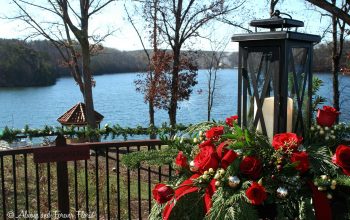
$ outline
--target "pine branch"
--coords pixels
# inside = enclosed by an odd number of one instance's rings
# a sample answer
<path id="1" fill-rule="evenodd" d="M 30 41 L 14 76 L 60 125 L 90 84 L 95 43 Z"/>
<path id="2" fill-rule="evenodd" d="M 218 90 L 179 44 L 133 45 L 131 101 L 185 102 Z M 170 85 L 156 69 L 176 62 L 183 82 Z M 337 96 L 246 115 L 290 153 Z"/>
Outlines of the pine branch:
<path id="1" fill-rule="evenodd" d="M 344 175 L 340 175 L 336 178 L 337 184 L 338 185 L 344 186 L 346 187 L 350 187 L 350 180 L 349 176 Z"/>
<path id="2" fill-rule="evenodd" d="M 207 220 L 228 219 L 226 220 L 233 219 L 247 219 L 251 220 L 258 219 L 258 215 L 257 211 L 253 206 L 248 203 L 244 194 L 245 190 L 235 191 L 230 188 L 226 188 L 222 187 L 217 190 L 212 199 L 213 205 L 209 213 L 205 219 Z"/>
<path id="3" fill-rule="evenodd" d="M 331 162 L 330 152 L 328 148 L 325 146 L 307 146 L 306 149 L 309 155 L 309 159 L 312 169 L 312 171 L 316 174 L 323 174 L 334 175 L 336 172 L 337 167 Z"/>
<path id="4" fill-rule="evenodd" d="M 157 203 L 155 203 L 151 210 L 150 214 L 148 219 L 151 220 L 162 220 L 162 215 L 163 209 L 165 205 L 161 205 Z"/>

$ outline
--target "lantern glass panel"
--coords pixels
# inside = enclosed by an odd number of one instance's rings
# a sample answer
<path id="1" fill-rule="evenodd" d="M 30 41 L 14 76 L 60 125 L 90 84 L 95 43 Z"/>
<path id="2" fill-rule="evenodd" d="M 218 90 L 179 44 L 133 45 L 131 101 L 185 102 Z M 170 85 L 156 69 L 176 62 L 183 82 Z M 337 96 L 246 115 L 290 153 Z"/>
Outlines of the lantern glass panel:
<path id="1" fill-rule="evenodd" d="M 274 102 L 274 94 L 275 90 L 273 81 L 276 69 L 276 64 L 278 67 L 278 60 L 276 57 L 275 48 L 265 47 L 267 48 L 255 48 L 248 52 L 247 61 L 247 73 L 245 77 L 247 84 L 247 118 L 248 126 L 251 126 L 259 132 L 266 134 L 273 134 Z"/>
<path id="2" fill-rule="evenodd" d="M 292 131 L 300 134 L 300 132 L 306 124 L 307 111 L 310 111 L 307 108 L 309 100 L 308 96 L 309 74 L 309 52 L 308 48 L 300 47 L 295 47 L 290 49 L 289 55 L 288 66 L 288 93 L 289 99 L 292 99 L 293 106 L 292 113 Z"/>

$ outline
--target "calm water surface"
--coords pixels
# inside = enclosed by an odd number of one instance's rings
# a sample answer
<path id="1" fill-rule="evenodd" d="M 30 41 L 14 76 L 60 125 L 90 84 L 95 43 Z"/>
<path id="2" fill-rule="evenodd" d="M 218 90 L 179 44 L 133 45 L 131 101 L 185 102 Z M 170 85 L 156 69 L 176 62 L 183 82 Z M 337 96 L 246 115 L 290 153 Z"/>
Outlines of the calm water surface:
<path id="1" fill-rule="evenodd" d="M 54 86 L 44 87 L 14 88 L 0 88 L 0 130 L 6 126 L 16 128 L 22 128 L 27 124 L 33 128 L 41 128 L 45 125 L 60 126 L 56 119 L 72 106 L 79 102 L 83 101 L 81 94 L 73 79 L 69 78 L 60 78 Z M 133 127 L 137 125 L 148 126 L 148 105 L 144 103 L 142 94 L 136 92 L 135 87 L 133 82 L 137 77 L 136 73 L 128 73 L 126 74 L 119 74 L 96 76 L 97 86 L 93 89 L 95 108 L 100 113 L 105 116 L 102 125 L 106 123 Z M 218 87 L 212 114 L 212 118 L 216 120 L 223 120 L 228 116 L 236 114 L 237 108 L 236 104 L 237 100 L 237 69 L 231 70 L 222 70 L 218 72 Z M 178 123 L 194 123 L 207 120 L 207 107 L 206 90 L 207 74 L 207 70 L 200 70 L 198 78 L 199 84 L 195 87 L 194 92 L 189 101 L 182 102 L 178 111 L 177 119 Z M 341 79 L 342 96 L 344 97 L 342 105 L 342 116 L 341 120 L 346 121 L 350 120 L 350 101 L 346 101 L 350 96 L 350 90 L 345 88 L 350 85 L 350 76 L 342 76 Z M 332 94 L 331 83 L 331 75 L 327 74 L 315 74 L 326 83 L 321 89 L 321 95 L 330 98 Z M 168 121 L 168 116 L 166 112 L 162 110 L 158 110 L 155 117 L 157 125 Z M 203 93 L 199 93 L 200 89 Z"/>

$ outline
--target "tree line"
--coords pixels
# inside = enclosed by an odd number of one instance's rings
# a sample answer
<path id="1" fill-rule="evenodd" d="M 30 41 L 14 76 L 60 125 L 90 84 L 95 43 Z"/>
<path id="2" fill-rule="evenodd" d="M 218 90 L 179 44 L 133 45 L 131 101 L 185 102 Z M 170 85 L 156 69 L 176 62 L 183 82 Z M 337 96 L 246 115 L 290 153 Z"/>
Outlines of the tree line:
<path id="1" fill-rule="evenodd" d="M 313 59 L 313 68 L 314 72 L 329 73 L 332 71 L 332 53 L 333 47 L 332 49 L 332 44 L 328 43 L 320 43 L 314 48 Z M 341 56 L 340 59 L 340 68 L 348 67 L 349 63 L 349 59 L 345 56 Z M 350 42 L 345 40 L 344 44 L 343 49 L 344 54 L 347 55 L 350 51 Z"/>
<path id="2" fill-rule="evenodd" d="M 18 41 L 0 40 L 0 87 L 27 86 L 40 86 L 51 85 L 55 83 L 56 76 L 52 70 L 52 67 L 48 61 L 47 63 L 45 54 L 34 50 L 22 44 L 18 43 Z"/>
<path id="3" fill-rule="evenodd" d="M 60 55 L 50 42 L 45 40 L 41 40 L 26 42 L 18 40 L 0 39 L 0 87 L 31 86 L 44 86 L 53 85 L 58 77 L 66 76 L 70 76 L 70 69 L 64 64 Z M 94 75 L 114 73 L 139 72 L 147 71 L 147 58 L 142 50 L 132 51 L 122 51 L 112 48 L 105 47 L 99 53 L 92 57 L 91 62 L 91 67 Z M 330 72 L 332 68 L 332 45 L 327 43 L 321 43 L 315 47 L 313 59 L 313 68 L 315 72 Z M 203 69 L 210 69 L 207 59 L 213 53 L 219 53 L 216 51 L 197 51 L 195 52 L 182 52 L 189 56 L 193 57 L 198 68 Z M 238 66 L 238 56 L 237 52 L 226 52 L 221 60 L 221 68 L 233 68 Z M 346 56 L 342 56 L 340 62 L 340 67 L 346 67 L 348 61 Z M 344 44 L 344 51 L 346 55 L 350 49 L 350 42 L 346 41 Z"/>
<path id="4" fill-rule="evenodd" d="M 31 86 L 44 86 L 53 85 L 58 77 L 71 76 L 70 70 L 63 61 L 58 51 L 49 41 L 43 40 L 39 40 L 27 42 L 13 39 L 0 39 L 0 87 Z M 105 47 L 97 54 L 91 57 L 91 67 L 93 75 L 97 75 L 115 73 L 138 72 L 143 72 L 147 70 L 147 59 L 143 51 L 139 50 L 135 51 L 122 51 L 112 48 Z M 196 52 L 183 52 L 193 57 L 198 67 L 203 69 L 208 68 L 208 64 L 205 59 L 212 51 L 198 51 Z M 235 54 L 226 53 L 226 58 L 222 68 L 231 68 L 237 65 L 234 58 Z"/>

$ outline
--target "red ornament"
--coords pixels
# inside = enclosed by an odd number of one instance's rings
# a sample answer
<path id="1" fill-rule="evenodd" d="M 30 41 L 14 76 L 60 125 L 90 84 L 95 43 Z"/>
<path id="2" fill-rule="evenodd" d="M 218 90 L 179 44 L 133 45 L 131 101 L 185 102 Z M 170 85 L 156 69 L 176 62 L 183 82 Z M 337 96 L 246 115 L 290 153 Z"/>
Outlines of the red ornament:
<path id="1" fill-rule="evenodd" d="M 341 167 L 344 173 L 345 174 L 349 176 L 350 176 L 350 147 L 345 145 L 339 145 L 337 148 L 335 153 L 332 159 L 333 163 L 334 163 L 340 167 Z"/>
<path id="2" fill-rule="evenodd" d="M 316 120 L 317 120 L 317 124 L 321 126 L 326 126 L 331 127 L 335 122 L 337 118 L 340 113 L 334 108 L 330 106 L 323 106 L 323 109 L 318 109 Z"/>
<path id="3" fill-rule="evenodd" d="M 263 203 L 267 198 L 267 194 L 265 188 L 258 183 L 257 182 L 253 182 L 251 186 L 246 190 L 246 195 L 249 200 L 250 200 L 251 204 L 255 205 L 259 205 Z"/>
<path id="4" fill-rule="evenodd" d="M 174 190 L 171 187 L 161 183 L 160 183 L 156 185 L 152 191 L 153 196 L 156 201 L 158 204 L 162 204 L 168 201 L 172 198 L 174 194 Z"/>

